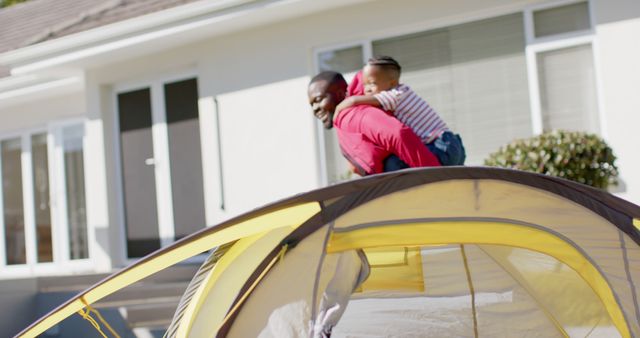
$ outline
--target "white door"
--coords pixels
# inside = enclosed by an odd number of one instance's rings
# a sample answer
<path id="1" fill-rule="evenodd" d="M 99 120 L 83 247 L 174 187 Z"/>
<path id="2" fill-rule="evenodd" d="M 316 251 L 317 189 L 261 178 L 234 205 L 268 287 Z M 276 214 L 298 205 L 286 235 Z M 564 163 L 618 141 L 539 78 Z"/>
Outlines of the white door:
<path id="1" fill-rule="evenodd" d="M 197 80 L 193 78 L 184 80 L 159 82 L 131 90 L 118 92 L 116 96 L 118 116 L 117 123 L 119 149 L 122 207 L 122 218 L 125 228 L 127 257 L 132 258 L 143 256 L 178 239 L 205 227 L 205 219 L 198 101 Z"/>

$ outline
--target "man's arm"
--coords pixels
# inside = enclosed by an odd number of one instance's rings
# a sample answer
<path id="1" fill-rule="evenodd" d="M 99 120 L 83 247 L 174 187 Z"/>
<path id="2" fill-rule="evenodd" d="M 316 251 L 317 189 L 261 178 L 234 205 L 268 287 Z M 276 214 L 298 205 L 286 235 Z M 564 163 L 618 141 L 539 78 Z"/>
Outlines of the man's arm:
<path id="1" fill-rule="evenodd" d="M 356 96 L 350 96 L 344 99 L 341 103 L 336 106 L 335 113 L 336 115 L 344 109 L 357 105 L 369 105 L 377 107 L 381 107 L 380 101 L 373 96 L 367 95 L 358 95 Z"/>
<path id="2" fill-rule="evenodd" d="M 360 127 L 361 133 L 378 145 L 386 149 L 397 156 L 411 167 L 441 166 L 438 159 L 421 141 L 419 137 L 408 127 L 395 118 L 388 115 L 380 109 L 369 106 L 361 106 L 353 109 L 366 109 L 360 122 Z"/>

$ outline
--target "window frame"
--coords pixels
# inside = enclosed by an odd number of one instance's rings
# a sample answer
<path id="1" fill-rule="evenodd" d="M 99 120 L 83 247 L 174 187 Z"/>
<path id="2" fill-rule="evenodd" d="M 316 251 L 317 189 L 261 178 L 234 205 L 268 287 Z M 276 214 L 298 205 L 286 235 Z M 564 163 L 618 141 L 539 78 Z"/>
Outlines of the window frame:
<path id="1" fill-rule="evenodd" d="M 540 82 L 538 74 L 538 55 L 545 52 L 567 48 L 587 45 L 591 45 L 594 68 L 596 98 L 598 113 L 598 133 L 606 139 L 606 123 L 603 100 L 600 64 L 598 56 L 598 45 L 595 30 L 595 24 L 593 0 L 561 0 L 537 5 L 529 6 L 524 9 L 525 37 L 526 44 L 525 49 L 529 87 L 531 117 L 534 135 L 541 134 L 543 130 L 543 117 L 541 105 Z M 538 38 L 535 37 L 534 12 L 561 7 L 578 3 L 586 3 L 588 7 L 590 28 L 588 29 L 556 34 Z"/>
<path id="2" fill-rule="evenodd" d="M 60 274 L 61 271 L 70 272 L 80 272 L 89 271 L 93 268 L 92 250 L 96 238 L 91 225 L 87 220 L 88 258 L 71 260 L 68 251 L 69 245 L 65 186 L 66 180 L 62 147 L 65 127 L 79 126 L 86 132 L 86 118 L 69 118 L 31 127 L 0 133 L 0 141 L 12 139 L 20 139 L 21 149 L 21 165 L 25 235 L 26 263 L 22 264 L 8 265 L 6 261 L 6 243 L 4 217 L 4 209 L 0 209 L 0 270 L 3 274 L 3 278 L 10 278 L 28 276 L 43 276 Z M 52 262 L 37 262 L 37 235 L 35 213 L 35 198 L 33 188 L 33 169 L 31 137 L 37 134 L 46 134 L 49 187 L 49 195 L 51 226 Z M 83 145 L 83 152 L 87 150 L 86 134 L 82 137 Z M 4 196 L 0 191 L 0 205 L 4 205 Z M 85 164 L 85 182 L 87 177 Z"/>

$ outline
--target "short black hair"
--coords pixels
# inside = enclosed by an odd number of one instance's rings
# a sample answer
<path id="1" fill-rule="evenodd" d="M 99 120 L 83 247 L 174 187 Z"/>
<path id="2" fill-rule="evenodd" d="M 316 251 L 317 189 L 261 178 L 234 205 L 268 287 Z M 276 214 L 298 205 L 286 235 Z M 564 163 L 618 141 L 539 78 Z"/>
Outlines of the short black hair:
<path id="1" fill-rule="evenodd" d="M 381 67 L 384 70 L 391 73 L 397 78 L 399 78 L 401 73 L 401 66 L 396 60 L 389 56 L 374 56 L 368 60 L 368 65 Z"/>
<path id="2" fill-rule="evenodd" d="M 344 78 L 341 73 L 333 71 L 323 71 L 316 75 L 312 78 L 309 84 L 312 84 L 316 82 L 322 81 L 326 81 L 326 82 L 331 84 L 337 82 L 342 82 L 346 84 L 346 80 Z"/>

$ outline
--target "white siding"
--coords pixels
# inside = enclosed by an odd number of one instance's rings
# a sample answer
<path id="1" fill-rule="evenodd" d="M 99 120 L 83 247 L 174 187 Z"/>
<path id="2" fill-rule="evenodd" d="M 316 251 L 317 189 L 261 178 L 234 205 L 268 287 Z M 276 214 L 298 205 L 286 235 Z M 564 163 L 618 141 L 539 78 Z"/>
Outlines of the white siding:
<path id="1" fill-rule="evenodd" d="M 222 163 L 225 197 L 225 208 L 228 213 L 233 214 L 314 188 L 317 171 L 317 157 L 314 148 L 313 125 L 313 115 L 304 113 L 308 105 L 303 95 L 299 95 L 307 85 L 307 78 L 300 78 L 221 95 L 218 99 L 218 108 L 220 124 Z"/>
<path id="2" fill-rule="evenodd" d="M 596 56 L 600 66 L 601 84 L 604 107 L 603 117 L 606 130 L 603 131 L 609 143 L 614 150 L 617 157 L 623 185 L 618 189 L 620 196 L 640 205 L 640 165 L 638 129 L 640 125 L 640 45 L 637 40 L 640 35 L 640 2 L 636 0 L 594 0 L 597 37 L 597 52 Z"/>
<path id="3" fill-rule="evenodd" d="M 25 129 L 37 127 L 46 127 L 49 122 L 64 119 L 83 117 L 85 112 L 85 95 L 81 92 L 77 92 L 44 99 L 35 98 L 17 105 L 7 106 L 0 108 L 0 133 L 9 133 Z"/>

